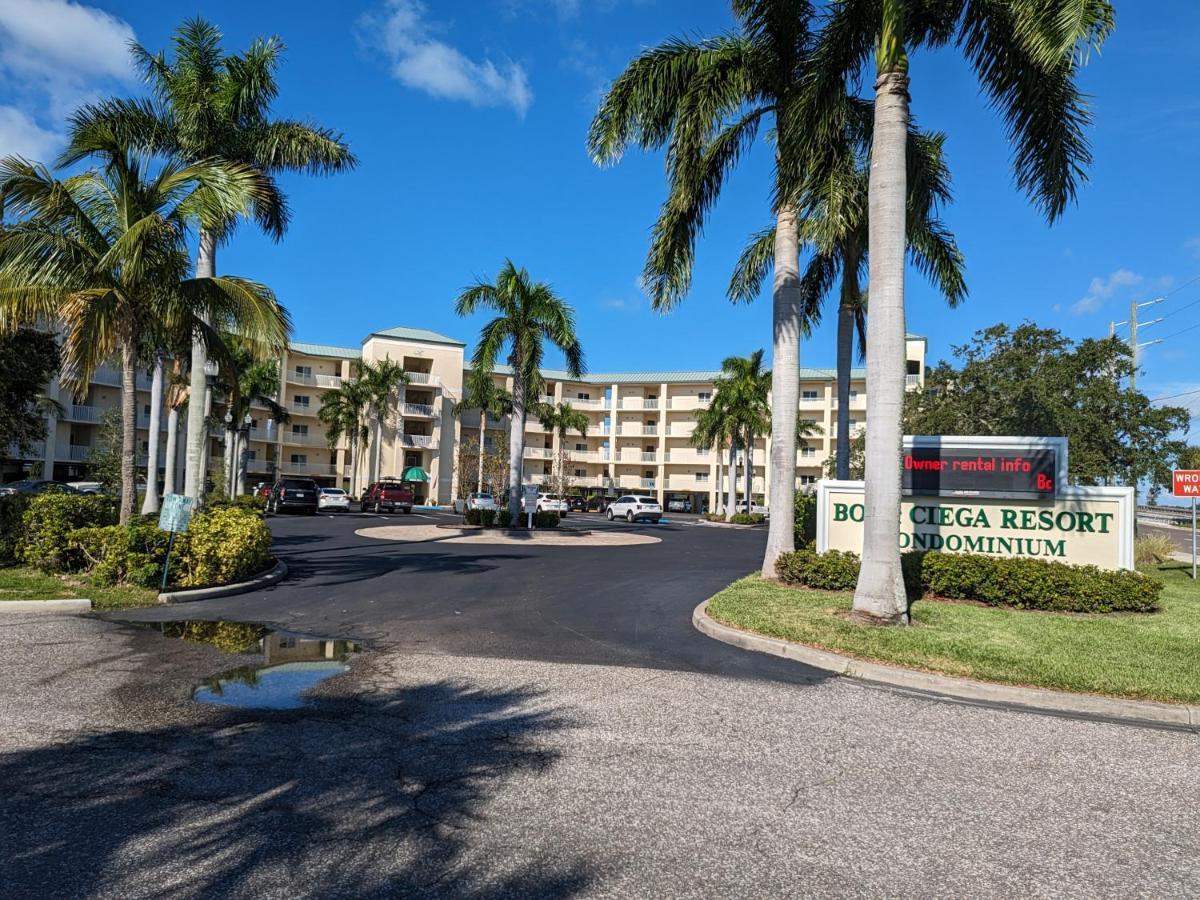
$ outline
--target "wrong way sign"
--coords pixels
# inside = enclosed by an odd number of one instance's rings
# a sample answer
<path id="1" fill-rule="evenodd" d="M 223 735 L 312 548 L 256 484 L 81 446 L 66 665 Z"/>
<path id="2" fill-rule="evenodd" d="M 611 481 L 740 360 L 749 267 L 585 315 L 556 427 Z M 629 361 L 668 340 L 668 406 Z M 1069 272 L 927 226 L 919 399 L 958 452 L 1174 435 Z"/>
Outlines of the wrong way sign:
<path id="1" fill-rule="evenodd" d="M 1200 470 L 1173 470 L 1173 495 L 1177 497 L 1200 497 Z"/>

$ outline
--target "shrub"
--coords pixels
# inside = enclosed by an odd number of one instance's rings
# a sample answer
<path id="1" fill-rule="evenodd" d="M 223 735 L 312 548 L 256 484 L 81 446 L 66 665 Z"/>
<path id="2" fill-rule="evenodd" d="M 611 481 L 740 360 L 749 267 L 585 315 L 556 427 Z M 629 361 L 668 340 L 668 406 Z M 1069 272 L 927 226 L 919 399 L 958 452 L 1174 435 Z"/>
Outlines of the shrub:
<path id="1" fill-rule="evenodd" d="M 249 510 L 264 514 L 266 510 L 266 498 L 256 494 L 248 495 L 240 495 L 230 498 L 224 495 L 217 495 L 211 492 L 206 499 L 206 507 L 211 510 L 230 507 Z"/>
<path id="2" fill-rule="evenodd" d="M 723 514 L 714 512 L 703 513 L 703 517 L 706 521 L 721 522 L 725 521 L 725 517 Z"/>
<path id="3" fill-rule="evenodd" d="M 495 524 L 497 516 L 497 511 L 492 509 L 467 509 L 464 516 L 465 523 L 469 525 L 477 525 L 485 527 L 490 527 Z"/>
<path id="4" fill-rule="evenodd" d="M 154 587 L 159 585 L 170 534 L 159 530 L 152 519 L 143 519 L 125 526 L 117 525 L 81 528 L 69 533 L 69 545 L 80 552 L 90 573 L 97 582 L 103 585 L 129 583 L 145 587 Z M 178 563 L 182 553 L 177 551 L 171 559 L 173 573 L 177 573 Z"/>
<path id="5" fill-rule="evenodd" d="M 1164 535 L 1148 535 L 1136 538 L 1134 549 L 1135 563 L 1139 565 L 1156 565 L 1161 564 L 1171 559 L 1176 550 L 1174 543 L 1170 538 Z"/>
<path id="6" fill-rule="evenodd" d="M 261 516 L 253 511 L 235 506 L 228 506 L 223 508 L 207 509 L 193 517 L 189 525 L 183 564 L 185 573 L 182 583 L 193 586 L 224 584 L 242 580 L 263 571 L 270 562 L 271 533 Z"/>
<path id="7" fill-rule="evenodd" d="M 34 497 L 23 514 L 19 553 L 21 560 L 46 572 L 73 571 L 83 567 L 85 562 L 81 549 L 70 545 L 69 536 L 72 531 L 82 528 L 115 524 L 118 519 L 116 501 L 112 498 L 96 495 L 45 494 Z"/>
<path id="8" fill-rule="evenodd" d="M 542 511 L 540 512 L 535 512 L 533 522 L 535 528 L 557 528 L 560 521 L 560 517 L 556 512 L 550 511 Z"/>
<path id="9" fill-rule="evenodd" d="M 794 539 L 797 548 L 811 547 L 815 544 L 816 532 L 817 498 L 814 492 L 801 490 L 795 492 L 794 505 Z"/>
<path id="10" fill-rule="evenodd" d="M 740 525 L 757 525 L 762 524 L 765 520 L 765 516 L 761 514 L 736 513 L 728 519 L 730 523 Z"/>
<path id="11" fill-rule="evenodd" d="M 928 593 L 949 599 L 972 600 L 990 605 L 1063 612 L 1109 613 L 1118 611 L 1151 612 L 1157 609 L 1162 583 L 1134 571 L 1107 571 L 1094 566 L 1079 566 L 1029 558 L 1001 558 L 972 554 L 929 552 L 905 554 L 902 560 L 910 599 Z M 775 567 L 783 582 L 828 590 L 852 590 L 856 585 L 860 561 L 857 554 L 834 551 L 819 554 L 807 549 L 781 555 Z"/>
<path id="12" fill-rule="evenodd" d="M 23 516 L 29 504 L 29 495 L 16 493 L 7 495 L 0 495 L 0 566 L 13 565 L 20 561 L 19 549 L 21 536 L 23 532 Z"/>
<path id="13" fill-rule="evenodd" d="M 497 511 L 496 519 L 496 523 L 499 527 L 504 528 L 512 527 L 512 516 L 511 511 L 508 507 L 504 507 Z"/>

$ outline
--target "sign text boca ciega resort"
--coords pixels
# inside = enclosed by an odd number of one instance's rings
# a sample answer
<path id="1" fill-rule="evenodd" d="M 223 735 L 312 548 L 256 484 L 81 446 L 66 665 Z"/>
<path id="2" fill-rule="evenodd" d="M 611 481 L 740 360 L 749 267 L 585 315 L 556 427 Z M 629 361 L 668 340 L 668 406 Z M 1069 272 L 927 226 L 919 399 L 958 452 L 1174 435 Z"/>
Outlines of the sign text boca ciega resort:
<path id="1" fill-rule="evenodd" d="M 956 445 L 943 458 L 963 458 L 968 450 L 981 450 L 985 456 L 1005 457 L 1017 449 L 1055 460 L 1055 489 L 1052 496 L 1022 495 L 1017 485 L 1005 485 L 1007 497 L 987 496 L 987 487 L 973 495 L 970 484 L 960 480 L 940 496 L 915 493 L 903 498 L 899 539 L 900 550 L 932 550 L 1002 556 L 1039 558 L 1075 564 L 1089 564 L 1108 569 L 1133 567 L 1134 489 L 1123 487 L 1073 487 L 1065 484 L 1066 447 L 1063 439 L 971 438 L 941 438 Z M 817 549 L 821 552 L 832 549 L 861 553 L 864 511 L 863 482 L 822 481 L 818 484 Z M 1019 441 L 1031 442 L 1021 449 L 1012 445 Z M 976 445 L 959 449 L 959 441 Z M 1062 443 L 1049 449 L 1042 442 Z M 975 444 L 985 441 L 990 442 L 986 449 Z M 1042 467 L 1044 477 L 1051 473 Z"/>

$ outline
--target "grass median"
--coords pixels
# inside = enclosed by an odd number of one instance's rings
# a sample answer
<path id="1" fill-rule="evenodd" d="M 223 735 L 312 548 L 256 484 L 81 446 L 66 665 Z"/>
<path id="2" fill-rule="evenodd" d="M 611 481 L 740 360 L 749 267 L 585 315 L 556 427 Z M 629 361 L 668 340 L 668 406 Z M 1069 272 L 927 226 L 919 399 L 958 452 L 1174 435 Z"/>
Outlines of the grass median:
<path id="1" fill-rule="evenodd" d="M 1084 615 L 1023 611 L 964 603 L 922 600 L 912 606 L 912 627 L 890 628 L 854 625 L 847 620 L 853 596 L 769 583 L 754 575 L 736 582 L 712 598 L 707 611 L 715 620 L 740 629 L 801 643 L 858 658 L 938 673 L 1001 683 L 1169 702 L 1200 703 L 1200 589 L 1190 579 L 1190 566 L 1170 565 L 1143 570 L 1164 582 L 1159 613 Z"/>
<path id="2" fill-rule="evenodd" d="M 40 600 L 82 598 L 91 600 L 95 610 L 112 610 L 154 605 L 157 601 L 157 591 L 130 585 L 98 586 L 85 576 L 52 575 L 43 573 L 33 568 L 19 567 L 0 568 L 0 602 L 11 600 Z"/>

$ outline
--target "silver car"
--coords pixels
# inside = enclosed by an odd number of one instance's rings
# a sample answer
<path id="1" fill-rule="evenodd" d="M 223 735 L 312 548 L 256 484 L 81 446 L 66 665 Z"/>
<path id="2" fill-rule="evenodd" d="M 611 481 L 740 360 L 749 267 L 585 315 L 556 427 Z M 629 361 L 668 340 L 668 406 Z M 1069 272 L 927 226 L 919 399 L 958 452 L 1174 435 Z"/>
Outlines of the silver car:
<path id="1" fill-rule="evenodd" d="M 349 497 L 345 491 L 339 488 L 323 487 L 319 489 L 317 504 L 319 510 L 334 510 L 349 511 L 350 507 Z"/>
<path id="2" fill-rule="evenodd" d="M 642 495 L 626 495 L 620 497 L 609 506 L 606 515 L 609 522 L 619 517 L 631 523 L 638 520 L 657 522 L 662 518 L 662 508 L 656 498 Z"/>

